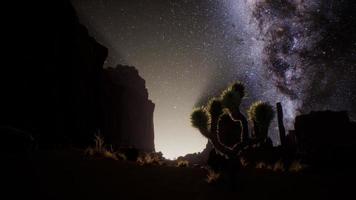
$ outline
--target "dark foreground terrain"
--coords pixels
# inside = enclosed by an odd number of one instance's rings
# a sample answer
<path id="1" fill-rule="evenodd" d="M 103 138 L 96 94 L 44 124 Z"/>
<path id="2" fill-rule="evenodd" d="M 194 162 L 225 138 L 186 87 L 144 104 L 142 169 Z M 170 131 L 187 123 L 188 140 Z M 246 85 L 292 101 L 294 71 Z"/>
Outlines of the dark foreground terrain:
<path id="1" fill-rule="evenodd" d="M 356 176 L 345 170 L 326 170 L 319 172 L 306 171 L 301 173 L 288 173 L 257 170 L 244 170 L 239 174 L 238 186 L 232 190 L 224 183 L 208 184 L 205 180 L 208 172 L 201 168 L 162 166 L 141 166 L 131 162 L 108 160 L 96 160 L 84 157 L 79 151 L 42 153 L 30 159 L 6 159 L 1 165 L 6 168 L 1 170 L 2 194 L 8 199 L 45 199 L 225 199 L 229 198 L 236 199 L 350 199 Z"/>

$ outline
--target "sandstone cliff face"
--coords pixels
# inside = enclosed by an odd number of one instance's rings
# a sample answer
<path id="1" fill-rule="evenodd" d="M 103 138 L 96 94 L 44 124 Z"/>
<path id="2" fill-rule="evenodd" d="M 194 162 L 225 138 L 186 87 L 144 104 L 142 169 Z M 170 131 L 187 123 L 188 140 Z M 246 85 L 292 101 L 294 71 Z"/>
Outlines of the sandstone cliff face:
<path id="1" fill-rule="evenodd" d="M 79 21 L 74 9 L 69 0 L 59 0 L 43 1 L 27 1 L 11 5 L 3 6 L 15 12 L 8 16 L 7 24 L 4 25 L 5 41 L 2 46 L 0 75 L 0 136 L 12 137 L 19 142 L 20 135 L 26 143 L 32 136 L 41 147 L 49 147 L 66 144 L 81 146 L 85 147 L 92 143 L 94 134 L 100 130 L 108 135 L 105 142 L 115 144 L 119 146 L 133 146 L 146 150 L 153 150 L 153 116 L 154 104 L 149 100 L 144 80 L 138 76 L 137 70 L 125 67 L 114 70 L 107 69 L 104 73 L 103 65 L 109 51 L 89 35 L 87 30 Z"/>
<path id="2" fill-rule="evenodd" d="M 104 113 L 104 134 L 107 139 L 112 142 L 114 146 L 121 147 L 134 147 L 143 151 L 154 151 L 154 137 L 153 114 L 155 105 L 148 98 L 148 93 L 145 85 L 145 81 L 139 76 L 138 72 L 134 67 L 118 65 L 116 68 L 109 68 L 104 71 L 104 86 L 105 90 Z"/>

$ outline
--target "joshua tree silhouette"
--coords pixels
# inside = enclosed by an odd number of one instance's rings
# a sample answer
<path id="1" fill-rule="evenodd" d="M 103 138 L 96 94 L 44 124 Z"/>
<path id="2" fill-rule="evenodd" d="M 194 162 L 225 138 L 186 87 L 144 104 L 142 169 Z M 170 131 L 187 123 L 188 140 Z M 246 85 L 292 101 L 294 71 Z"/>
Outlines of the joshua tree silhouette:
<path id="1" fill-rule="evenodd" d="M 245 96 L 246 95 L 245 88 L 244 84 L 240 82 L 236 82 L 231 85 L 231 86 L 224 90 L 221 96 L 221 97 L 224 107 L 228 109 L 231 116 L 232 120 L 236 121 L 240 121 L 240 122 L 242 126 L 242 131 L 241 142 L 247 142 L 249 137 L 248 124 L 248 122 L 246 118 L 240 111 L 240 107 L 241 101 Z"/>
<path id="2" fill-rule="evenodd" d="M 225 89 L 220 96 L 210 99 L 206 106 L 203 106 L 194 110 L 191 115 L 191 120 L 192 126 L 198 129 L 204 137 L 208 138 L 213 145 L 215 150 L 227 156 L 234 156 L 239 148 L 237 148 L 241 142 L 248 139 L 248 124 L 246 118 L 241 113 L 239 108 L 242 100 L 245 95 L 245 86 L 240 82 L 235 82 Z"/>
<path id="3" fill-rule="evenodd" d="M 218 154 L 228 158 L 238 158 L 242 151 L 253 144 L 257 144 L 262 147 L 272 147 L 272 142 L 268 137 L 268 129 L 274 116 L 274 111 L 271 105 L 265 102 L 258 101 L 252 104 L 248 111 L 249 120 L 253 123 L 253 140 L 249 140 L 248 122 L 245 116 L 240 111 L 240 106 L 241 102 L 245 96 L 245 87 L 243 83 L 239 82 L 235 82 L 222 91 L 221 95 L 210 99 L 205 107 L 203 106 L 194 110 L 191 115 L 191 122 L 193 127 L 197 128 L 204 137 L 208 138 L 209 142 L 213 145 L 214 149 L 210 155 L 214 162 L 223 162 L 223 159 Z"/>

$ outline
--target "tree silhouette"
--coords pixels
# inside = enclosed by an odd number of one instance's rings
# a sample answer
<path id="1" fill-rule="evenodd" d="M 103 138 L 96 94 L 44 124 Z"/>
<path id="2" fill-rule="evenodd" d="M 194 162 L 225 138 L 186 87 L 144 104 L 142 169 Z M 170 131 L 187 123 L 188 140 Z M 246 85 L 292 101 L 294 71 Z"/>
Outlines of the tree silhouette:
<path id="1" fill-rule="evenodd" d="M 249 135 L 248 126 L 248 122 L 246 118 L 240 111 L 240 105 L 242 100 L 245 96 L 246 95 L 244 83 L 237 81 L 229 86 L 228 88 L 223 91 L 221 97 L 224 107 L 228 109 L 231 116 L 234 121 L 240 121 L 240 122 L 242 126 L 242 132 L 241 141 L 244 142 L 248 142 Z"/>
<path id="2" fill-rule="evenodd" d="M 250 120 L 251 121 L 253 122 L 254 130 L 254 135 L 255 139 L 262 140 L 266 139 L 268 136 L 268 130 L 272 120 L 273 119 L 275 114 L 273 109 L 271 105 L 265 102 L 258 101 L 258 102 L 253 103 L 250 107 L 247 112 Z"/>
<path id="3" fill-rule="evenodd" d="M 232 156 L 236 155 L 238 143 L 241 143 L 244 137 L 248 137 L 247 119 L 240 113 L 239 107 L 242 99 L 245 95 L 245 87 L 240 81 L 232 84 L 221 93 L 220 97 L 211 98 L 208 102 L 206 106 L 201 107 L 194 110 L 191 115 L 191 120 L 192 126 L 198 129 L 203 136 L 209 139 L 216 151 L 228 156 Z M 246 132 L 246 134 L 242 134 L 242 132 Z"/>

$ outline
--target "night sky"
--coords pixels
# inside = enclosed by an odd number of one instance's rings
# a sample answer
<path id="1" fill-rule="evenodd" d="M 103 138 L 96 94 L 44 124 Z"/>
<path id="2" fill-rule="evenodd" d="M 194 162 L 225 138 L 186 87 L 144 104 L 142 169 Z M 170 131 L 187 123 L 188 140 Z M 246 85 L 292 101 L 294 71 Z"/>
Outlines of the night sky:
<path id="1" fill-rule="evenodd" d="M 91 35 L 109 49 L 109 56 L 105 65 L 110 66 L 121 64 L 135 66 L 146 81 L 150 99 L 156 104 L 154 115 L 156 151 L 162 151 L 167 158 L 172 158 L 189 153 L 202 151 L 207 141 L 190 124 L 189 115 L 194 107 L 204 104 L 210 96 L 215 95 L 232 81 L 239 80 L 246 84 L 248 95 L 242 105 L 243 112 L 254 100 L 267 101 L 274 105 L 278 101 L 282 102 L 288 127 L 291 128 L 295 115 L 317 109 L 349 110 L 352 117 L 355 117 L 356 109 L 355 79 L 356 75 L 355 4 L 352 0 L 315 0 L 309 1 L 295 0 L 143 0 L 72 0 L 82 23 L 87 26 Z M 270 136 L 278 143 L 274 124 L 271 128 Z"/>

